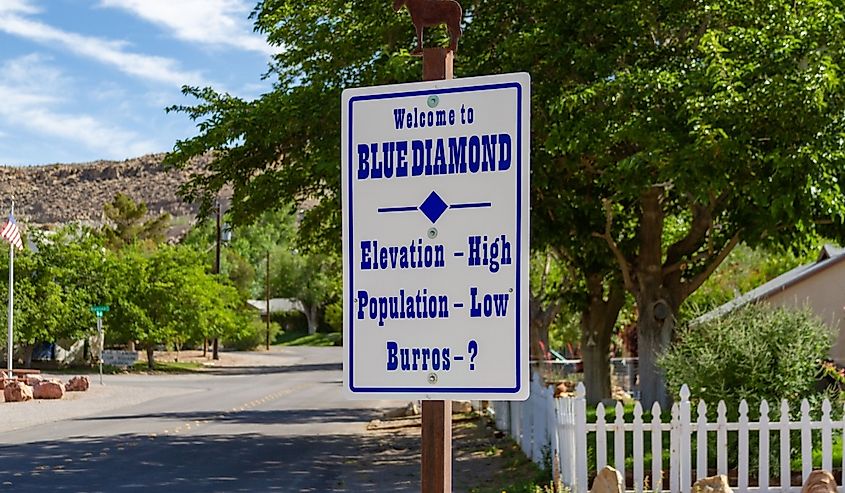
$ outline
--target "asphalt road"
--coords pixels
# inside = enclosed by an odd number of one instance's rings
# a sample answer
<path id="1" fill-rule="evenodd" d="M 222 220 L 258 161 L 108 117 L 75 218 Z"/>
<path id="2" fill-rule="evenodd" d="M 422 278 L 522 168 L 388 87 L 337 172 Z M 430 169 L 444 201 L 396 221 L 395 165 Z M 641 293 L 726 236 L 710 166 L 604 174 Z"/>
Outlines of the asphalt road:
<path id="1" fill-rule="evenodd" d="M 216 369 L 212 373 L 170 376 L 107 376 L 106 385 L 128 385 L 156 395 L 166 389 L 169 395 L 134 405 L 0 434 L 0 490 L 24 492 L 56 491 L 79 492 L 152 491 L 194 492 L 322 492 L 418 491 L 417 464 L 373 459 L 384 455 L 384 443 L 366 436 L 365 423 L 381 415 L 382 409 L 402 403 L 347 401 L 341 392 L 341 348 L 287 348 L 265 355 L 264 365 Z"/>

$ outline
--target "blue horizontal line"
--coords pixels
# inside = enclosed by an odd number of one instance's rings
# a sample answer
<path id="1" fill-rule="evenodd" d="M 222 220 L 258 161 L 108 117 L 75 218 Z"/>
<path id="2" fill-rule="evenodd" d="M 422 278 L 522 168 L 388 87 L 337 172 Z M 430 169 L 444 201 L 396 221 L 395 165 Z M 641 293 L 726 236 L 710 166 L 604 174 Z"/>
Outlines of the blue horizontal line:
<path id="1" fill-rule="evenodd" d="M 457 355 L 453 357 L 454 360 L 459 361 L 463 361 L 465 357 Z"/>
<path id="2" fill-rule="evenodd" d="M 457 257 L 462 257 L 464 256 L 464 252 L 454 252 L 454 256 Z"/>
<path id="3" fill-rule="evenodd" d="M 463 308 L 464 306 L 464 304 L 462 303 L 454 303 L 454 307 L 457 308 Z"/>
<path id="4" fill-rule="evenodd" d="M 491 207 L 493 203 L 487 202 L 483 202 L 481 203 L 476 203 L 454 204 L 450 205 L 450 209 L 456 209 L 477 208 L 482 208 Z"/>
<path id="5" fill-rule="evenodd" d="M 405 207 L 397 207 L 379 208 L 377 212 L 382 213 L 403 212 L 414 211 L 418 210 L 418 206 L 409 206 Z"/>

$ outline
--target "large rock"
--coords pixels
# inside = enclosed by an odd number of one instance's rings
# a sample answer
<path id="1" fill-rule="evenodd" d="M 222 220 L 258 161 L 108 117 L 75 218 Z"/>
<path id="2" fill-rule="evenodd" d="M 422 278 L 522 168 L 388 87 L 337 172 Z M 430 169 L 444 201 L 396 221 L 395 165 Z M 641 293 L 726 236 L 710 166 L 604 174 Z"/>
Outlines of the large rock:
<path id="1" fill-rule="evenodd" d="M 803 486 L 802 493 L 837 493 L 837 484 L 831 472 L 824 470 L 816 470 L 811 472 Z"/>
<path id="2" fill-rule="evenodd" d="M 692 493 L 733 493 L 733 491 L 729 485 L 727 477 L 724 475 L 718 475 L 700 479 L 695 482 L 692 487 Z"/>
<path id="3" fill-rule="evenodd" d="M 60 399 L 64 397 L 65 392 L 65 388 L 61 381 L 57 380 L 47 380 L 41 382 L 34 387 L 34 392 L 33 394 L 35 399 Z"/>
<path id="4" fill-rule="evenodd" d="M 41 375 L 33 374 L 31 375 L 27 375 L 25 378 L 25 382 L 27 385 L 35 387 L 38 384 L 44 380 L 44 379 Z"/>
<path id="5" fill-rule="evenodd" d="M 90 384 L 88 377 L 82 376 L 78 376 L 70 379 L 65 386 L 65 390 L 70 392 L 79 391 L 88 391 Z"/>
<path id="6" fill-rule="evenodd" d="M 452 400 L 452 413 L 472 413 L 472 405 L 470 401 L 466 400 Z"/>
<path id="7" fill-rule="evenodd" d="M 606 466 L 598 473 L 593 483 L 590 493 L 625 493 L 624 481 L 620 472 L 610 466 Z"/>
<path id="8" fill-rule="evenodd" d="M 33 399 L 33 388 L 20 381 L 13 381 L 6 384 L 4 388 L 4 397 L 6 402 L 21 402 L 28 401 Z"/>

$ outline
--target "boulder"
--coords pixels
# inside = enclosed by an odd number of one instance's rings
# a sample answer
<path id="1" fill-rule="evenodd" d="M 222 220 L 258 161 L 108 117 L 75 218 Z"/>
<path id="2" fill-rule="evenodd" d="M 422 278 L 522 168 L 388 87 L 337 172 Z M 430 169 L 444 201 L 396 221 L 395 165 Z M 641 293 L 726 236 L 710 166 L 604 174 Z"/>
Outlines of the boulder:
<path id="1" fill-rule="evenodd" d="M 733 489 L 729 486 L 727 477 L 724 475 L 718 475 L 699 479 L 693 484 L 691 492 L 694 493 L 733 493 Z"/>
<path id="2" fill-rule="evenodd" d="M 824 470 L 815 470 L 810 473 L 802 488 L 801 493 L 837 493 L 837 484 L 831 472 Z"/>
<path id="3" fill-rule="evenodd" d="M 472 406 L 470 401 L 464 400 L 452 400 L 452 413 L 472 413 Z"/>
<path id="4" fill-rule="evenodd" d="M 70 392 L 81 391 L 88 391 L 90 384 L 88 377 L 82 376 L 78 376 L 70 379 L 66 385 L 65 384 L 65 389 Z"/>
<path id="5" fill-rule="evenodd" d="M 590 493 L 625 493 L 624 481 L 622 476 L 619 471 L 609 466 L 606 466 L 598 473 L 593 483 Z"/>
<path id="6" fill-rule="evenodd" d="M 33 395 L 35 399 L 59 399 L 64 398 L 65 388 L 61 381 L 57 380 L 45 380 L 35 386 Z"/>
<path id="7" fill-rule="evenodd" d="M 562 381 L 555 386 L 554 395 L 555 398 L 564 397 L 571 397 L 575 394 L 576 388 L 577 383 L 570 381 Z"/>
<path id="8" fill-rule="evenodd" d="M 404 407 L 397 408 L 389 410 L 384 413 L 384 418 L 399 418 L 403 417 L 419 415 L 420 413 L 419 407 L 416 401 L 411 401 Z"/>
<path id="9" fill-rule="evenodd" d="M 41 375 L 37 375 L 33 374 L 34 375 L 29 375 L 25 377 L 25 382 L 27 385 L 35 387 L 38 383 L 42 382 L 44 379 Z"/>
<path id="10" fill-rule="evenodd" d="M 4 397 L 6 402 L 21 402 L 28 401 L 33 399 L 33 388 L 19 381 L 13 381 L 5 385 L 4 390 Z"/>

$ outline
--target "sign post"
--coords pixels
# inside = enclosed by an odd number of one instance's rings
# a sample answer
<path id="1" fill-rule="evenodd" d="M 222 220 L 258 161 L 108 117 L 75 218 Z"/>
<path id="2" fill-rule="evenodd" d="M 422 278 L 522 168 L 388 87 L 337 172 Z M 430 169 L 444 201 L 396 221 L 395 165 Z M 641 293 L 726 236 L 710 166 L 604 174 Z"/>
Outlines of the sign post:
<path id="1" fill-rule="evenodd" d="M 354 398 L 423 399 L 423 491 L 449 491 L 451 480 L 451 399 L 522 400 L 528 397 L 528 309 L 530 82 L 528 74 L 501 75 L 346 90 L 342 99 L 342 155 L 344 295 L 344 389 Z M 451 51 L 434 62 L 424 54 L 424 65 L 446 77 L 451 73 Z M 432 443 L 427 432 L 443 438 Z M 431 452 L 438 456 L 428 468 Z"/>
<path id="2" fill-rule="evenodd" d="M 99 381 L 101 386 L 104 385 L 103 378 L 103 360 L 104 338 L 104 334 L 102 326 L 102 317 L 104 313 L 109 311 L 110 307 L 107 305 L 100 305 L 96 306 L 92 306 L 91 311 L 95 313 L 97 318 L 97 327 L 99 342 L 99 347 L 100 353 L 98 358 L 99 362 Z"/>

